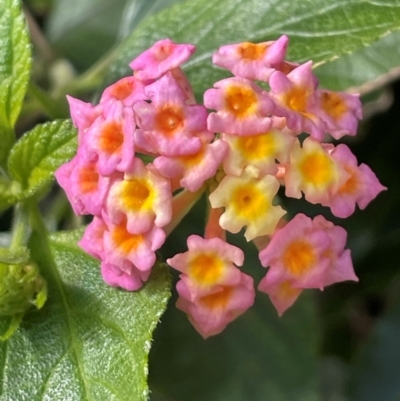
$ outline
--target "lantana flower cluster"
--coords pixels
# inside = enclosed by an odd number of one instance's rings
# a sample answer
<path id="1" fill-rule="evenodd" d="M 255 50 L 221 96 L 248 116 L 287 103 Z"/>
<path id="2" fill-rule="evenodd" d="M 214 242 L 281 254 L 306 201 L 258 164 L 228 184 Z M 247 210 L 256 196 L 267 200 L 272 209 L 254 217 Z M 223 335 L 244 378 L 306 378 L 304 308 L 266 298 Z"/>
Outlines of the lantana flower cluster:
<path id="1" fill-rule="evenodd" d="M 226 231 L 237 233 L 244 229 L 244 237 L 258 246 L 261 265 L 269 269 L 257 288 L 268 295 L 280 315 L 292 305 L 304 289 L 324 287 L 345 280 L 358 280 L 354 272 L 349 249 L 345 249 L 347 232 L 319 215 L 313 218 L 300 213 L 289 221 L 285 219 L 286 211 L 279 205 L 278 190 L 283 186 L 286 197 L 305 198 L 309 203 L 327 206 L 336 217 L 345 218 L 351 215 L 357 204 L 362 210 L 384 188 L 369 167 L 359 163 L 346 144 L 333 145 L 330 138 L 339 139 L 346 135 L 354 136 L 362 113 L 359 96 L 321 89 L 312 70 L 312 61 L 298 64 L 285 61 L 288 38 L 282 35 L 278 40 L 256 44 L 246 42 L 221 47 L 213 56 L 213 63 L 231 72 L 234 76 L 217 82 L 204 93 L 204 104 L 197 104 L 189 82 L 181 68 L 196 49 L 192 44 L 177 44 L 168 39 L 160 40 L 130 63 L 133 73 L 105 89 L 97 106 L 68 96 L 73 123 L 78 130 L 79 147 L 76 156 L 57 170 L 56 178 L 67 194 L 76 215 L 94 215 L 79 244 L 87 253 L 100 260 L 103 279 L 110 285 L 136 291 L 148 280 L 156 260 L 156 252 L 163 244 L 167 236 L 203 194 L 207 195 L 208 205 L 204 236 L 192 235 L 187 238 L 188 251 L 168 259 L 167 263 L 179 272 L 177 307 L 186 313 L 193 326 L 204 338 L 218 333 L 253 304 L 255 295 L 253 278 L 241 271 L 245 256 L 242 250 L 226 241 Z"/>

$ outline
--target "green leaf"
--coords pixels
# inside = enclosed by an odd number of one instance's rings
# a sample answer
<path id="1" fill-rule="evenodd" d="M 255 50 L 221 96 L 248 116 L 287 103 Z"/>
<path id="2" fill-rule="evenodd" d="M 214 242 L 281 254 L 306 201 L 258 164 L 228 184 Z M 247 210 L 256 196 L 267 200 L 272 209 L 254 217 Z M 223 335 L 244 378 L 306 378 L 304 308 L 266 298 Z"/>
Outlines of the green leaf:
<path id="1" fill-rule="evenodd" d="M 56 400 L 74 400 L 81 401 L 92 400 L 147 401 L 147 357 L 150 347 L 151 335 L 165 307 L 169 294 L 169 276 L 164 268 L 156 269 L 146 286 L 139 292 L 128 292 L 109 287 L 101 279 L 98 262 L 82 252 L 76 244 L 82 232 L 53 234 L 50 239 L 51 255 L 45 252 L 47 239 L 36 234 L 31 244 L 33 254 L 48 284 L 48 301 L 42 309 L 25 317 L 19 329 L 7 343 L 0 348 L 2 399 L 17 401 Z"/>
<path id="2" fill-rule="evenodd" d="M 0 99 L 0 132 L 2 144 L 0 148 L 0 161 L 5 159 L 9 148 L 14 139 L 14 134 L 12 130 L 19 114 L 26 91 L 27 85 L 29 80 L 31 64 L 31 55 L 30 44 L 25 21 L 20 8 L 20 1 L 16 0 L 0 0 L 0 67 L 0 88 L 1 92 Z"/>
<path id="3" fill-rule="evenodd" d="M 400 29 L 400 4 L 398 0 L 386 1 L 362 2 L 355 0 L 336 2 L 329 0 L 315 0 L 294 2 L 290 0 L 273 1 L 255 0 L 244 1 L 238 0 L 222 0 L 218 2 L 211 2 L 207 0 L 187 0 L 145 20 L 127 40 L 109 75 L 107 82 L 111 82 L 129 73 L 128 63 L 137 55 L 157 40 L 168 37 L 175 41 L 183 43 L 193 43 L 197 45 L 197 52 L 187 64 L 186 70 L 198 97 L 206 89 L 212 86 L 213 82 L 230 74 L 226 71 L 213 67 L 211 61 L 212 54 L 222 44 L 246 41 L 258 42 L 275 39 L 282 34 L 287 34 L 290 39 L 288 58 L 293 61 L 302 62 L 313 59 L 315 63 L 321 64 L 342 55 L 353 52 L 377 40 L 388 32 Z"/>
<path id="4" fill-rule="evenodd" d="M 6 108 L 8 121 L 13 127 L 18 116 L 25 94 L 30 75 L 31 63 L 31 55 L 30 42 L 24 17 L 21 12 L 20 1 L 16 0 L 0 0 L 0 8 L 2 11 L 0 17 L 0 53 L 2 56 L 0 60 L 0 83 L 8 79 L 7 92 L 7 102 L 1 106 Z"/>
<path id="5" fill-rule="evenodd" d="M 52 180 L 54 171 L 60 166 L 73 157 L 76 152 L 77 143 L 76 136 L 76 131 L 69 120 L 60 120 L 39 125 L 22 137 L 11 150 L 8 162 L 9 170 L 13 179 L 21 183 L 23 188 L 25 197 L 30 196 Z"/>
<path id="6" fill-rule="evenodd" d="M 400 32 L 397 31 L 384 37 L 370 46 L 361 49 L 351 54 L 326 63 L 315 69 L 315 72 L 319 79 L 321 86 L 329 88 L 333 90 L 343 90 L 352 87 L 356 87 L 364 93 L 366 93 L 395 79 L 399 76 L 400 56 L 399 46 L 400 38 Z"/>

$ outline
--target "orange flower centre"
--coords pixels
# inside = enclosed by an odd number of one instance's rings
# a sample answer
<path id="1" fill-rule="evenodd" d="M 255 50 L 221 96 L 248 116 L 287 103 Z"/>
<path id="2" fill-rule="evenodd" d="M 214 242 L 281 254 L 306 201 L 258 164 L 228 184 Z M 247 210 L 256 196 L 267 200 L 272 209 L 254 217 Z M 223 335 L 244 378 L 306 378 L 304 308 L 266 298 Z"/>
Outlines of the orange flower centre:
<path id="1" fill-rule="evenodd" d="M 111 154 L 119 150 L 124 141 L 124 137 L 121 124 L 115 121 L 107 122 L 103 125 L 100 135 L 99 142 L 99 146 L 102 151 L 106 153 Z"/>
<path id="2" fill-rule="evenodd" d="M 311 244 L 305 241 L 301 240 L 291 242 L 286 249 L 283 254 L 282 261 L 287 270 L 294 275 L 298 276 L 308 271 L 312 267 L 316 260 L 315 252 Z"/>
<path id="3" fill-rule="evenodd" d="M 225 99 L 226 106 L 229 112 L 235 115 L 239 118 L 243 118 L 252 114 L 256 113 L 258 104 L 257 97 L 255 93 L 252 89 L 245 86 L 240 86 L 232 85 L 227 89 Z"/>
<path id="4" fill-rule="evenodd" d="M 82 193 L 85 194 L 91 192 L 96 191 L 98 187 L 99 175 L 96 170 L 95 164 L 94 163 L 83 167 L 79 169 L 79 185 Z"/>
<path id="5" fill-rule="evenodd" d="M 145 180 L 134 179 L 130 181 L 124 181 L 121 193 L 122 198 L 125 206 L 128 210 L 137 211 L 141 210 L 145 205 L 147 201 L 151 198 L 152 192 L 148 184 Z"/>
<path id="6" fill-rule="evenodd" d="M 255 60 L 259 59 L 264 55 L 267 48 L 267 45 L 263 44 L 254 44 L 249 42 L 245 42 L 239 47 L 238 51 L 242 59 Z"/>
<path id="7" fill-rule="evenodd" d="M 244 136 L 236 138 L 236 147 L 243 155 L 246 159 L 251 160 L 260 160 L 271 156 L 275 154 L 276 150 L 276 141 L 273 135 L 268 133 L 260 135 Z"/>
<path id="8" fill-rule="evenodd" d="M 324 92 L 322 96 L 321 101 L 321 105 L 322 109 L 334 119 L 339 120 L 348 110 L 347 106 L 343 98 L 339 94 L 335 93 L 328 93 Z"/>
<path id="9" fill-rule="evenodd" d="M 256 220 L 262 216 L 265 216 L 265 214 L 268 210 L 270 206 L 266 197 L 264 193 L 252 183 L 247 183 L 249 184 L 240 185 L 233 191 L 231 200 L 237 214 L 242 217 L 248 220 L 252 221 Z"/>
<path id="10" fill-rule="evenodd" d="M 168 106 L 160 109 L 157 113 L 155 119 L 156 129 L 160 131 L 167 137 L 173 136 L 175 132 L 183 127 L 184 123 L 184 117 L 181 108 L 172 106 Z"/>
<path id="11" fill-rule="evenodd" d="M 316 186 L 327 185 L 331 183 L 333 179 L 333 175 L 334 165 L 332 161 L 325 153 L 321 152 L 315 152 L 308 155 L 303 159 L 299 165 L 299 168 L 304 180 L 308 183 Z"/>
<path id="12" fill-rule="evenodd" d="M 120 224 L 113 230 L 111 235 L 113 241 L 117 246 L 124 254 L 128 254 L 132 251 L 136 250 L 141 243 L 142 243 L 144 238 L 142 234 L 132 234 L 127 231 L 126 226 L 126 220 Z"/>
<path id="13" fill-rule="evenodd" d="M 216 255 L 210 253 L 208 254 L 201 254 L 196 256 L 190 263 L 190 270 L 189 274 L 194 280 L 200 284 L 208 285 L 212 285 L 219 279 L 222 274 L 224 265 L 223 261 Z"/>
<path id="14" fill-rule="evenodd" d="M 309 95 L 307 88 L 303 87 L 294 87 L 283 97 L 283 101 L 287 107 L 295 111 L 300 112 L 305 112 L 307 106 L 307 102 Z"/>

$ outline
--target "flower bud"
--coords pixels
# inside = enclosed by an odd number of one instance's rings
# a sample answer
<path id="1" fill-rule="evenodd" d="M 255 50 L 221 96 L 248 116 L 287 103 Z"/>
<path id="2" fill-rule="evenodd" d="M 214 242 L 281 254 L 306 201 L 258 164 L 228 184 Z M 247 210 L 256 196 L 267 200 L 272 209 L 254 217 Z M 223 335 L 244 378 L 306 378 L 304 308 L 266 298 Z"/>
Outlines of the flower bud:
<path id="1" fill-rule="evenodd" d="M 22 264 L 8 264 L 0 263 L 0 316 L 9 316 L 22 315 L 34 304 L 39 310 L 46 301 L 47 295 L 47 288 L 45 280 L 39 274 L 38 266 L 32 262 Z"/>

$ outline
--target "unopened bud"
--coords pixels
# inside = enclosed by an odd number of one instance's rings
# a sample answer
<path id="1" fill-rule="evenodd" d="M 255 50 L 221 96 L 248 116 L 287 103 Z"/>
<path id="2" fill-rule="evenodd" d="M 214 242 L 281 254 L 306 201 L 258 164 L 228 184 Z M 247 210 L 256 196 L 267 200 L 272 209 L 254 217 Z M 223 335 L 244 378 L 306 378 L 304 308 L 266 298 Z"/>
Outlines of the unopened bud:
<path id="1" fill-rule="evenodd" d="M 0 316 L 9 316 L 22 315 L 34 304 L 38 309 L 42 307 L 46 300 L 47 294 L 46 282 L 40 275 L 37 266 L 32 262 L 24 264 L 8 264 L 0 263 Z"/>

